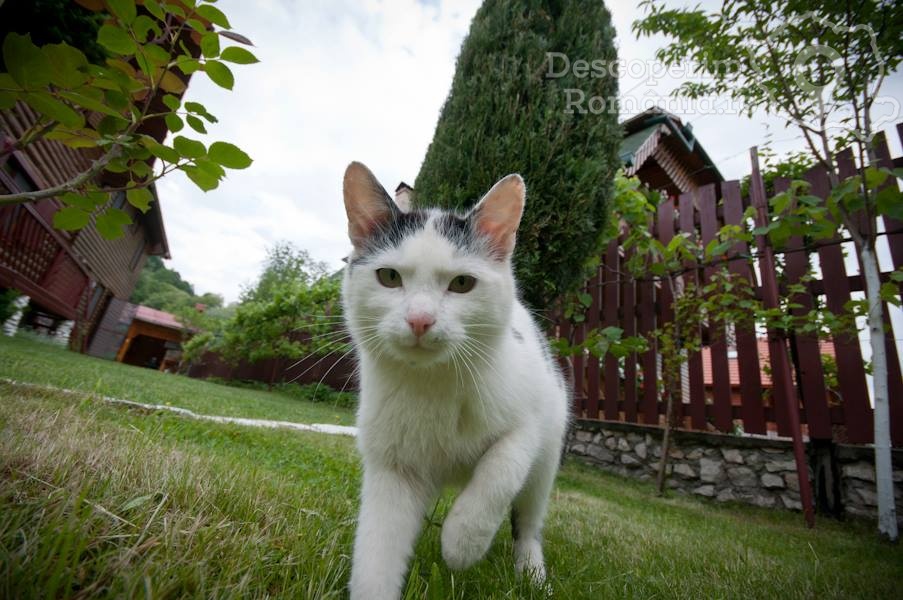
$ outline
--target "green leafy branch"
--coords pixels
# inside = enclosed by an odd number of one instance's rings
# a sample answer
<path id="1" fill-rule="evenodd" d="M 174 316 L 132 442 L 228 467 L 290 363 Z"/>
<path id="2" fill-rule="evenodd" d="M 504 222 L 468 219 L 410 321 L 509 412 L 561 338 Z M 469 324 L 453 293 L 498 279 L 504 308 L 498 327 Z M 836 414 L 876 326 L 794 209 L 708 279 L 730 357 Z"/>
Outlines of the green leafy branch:
<path id="1" fill-rule="evenodd" d="M 162 120 L 173 134 L 187 126 L 197 134 L 207 134 L 207 127 L 218 120 L 199 102 L 182 102 L 181 97 L 191 74 L 202 72 L 220 87 L 232 90 L 235 78 L 227 63 L 248 65 L 259 61 L 249 50 L 239 46 L 220 47 L 222 38 L 251 46 L 250 39 L 232 31 L 226 14 L 209 3 L 190 0 L 175 2 L 144 0 L 140 12 L 134 0 L 104 0 L 110 16 L 97 32 L 97 43 L 110 54 L 104 64 L 91 64 L 82 51 L 65 43 L 36 46 L 28 35 L 9 33 L 3 42 L 2 53 L 8 72 L 0 73 L 0 109 L 11 109 L 20 101 L 37 113 L 37 120 L 16 139 L 2 139 L 0 156 L 19 151 L 41 139 L 54 140 L 71 148 L 93 150 L 95 157 L 89 167 L 62 184 L 39 190 L 0 195 L 0 206 L 57 197 L 65 206 L 54 215 L 54 226 L 66 230 L 79 230 L 93 220 L 105 238 L 121 237 L 123 227 L 132 221 L 128 213 L 112 205 L 111 193 L 124 192 L 128 202 L 145 213 L 154 199 L 149 185 L 178 169 L 205 192 L 216 188 L 228 169 L 245 169 L 253 162 L 245 152 L 230 142 L 216 141 L 208 146 L 196 139 L 177 134 L 167 146 L 148 133 L 152 122 Z M 95 11 L 103 8 L 100 2 L 79 2 Z M 157 172 L 151 167 L 155 159 L 160 161 Z"/>

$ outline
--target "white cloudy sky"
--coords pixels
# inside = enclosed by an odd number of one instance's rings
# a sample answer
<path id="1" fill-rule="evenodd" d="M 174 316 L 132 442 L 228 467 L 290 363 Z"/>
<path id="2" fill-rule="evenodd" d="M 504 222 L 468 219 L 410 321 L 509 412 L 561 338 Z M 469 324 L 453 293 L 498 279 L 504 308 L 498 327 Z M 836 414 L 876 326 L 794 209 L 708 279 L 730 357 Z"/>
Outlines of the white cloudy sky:
<path id="1" fill-rule="evenodd" d="M 341 175 L 350 160 L 363 160 L 391 191 L 400 180 L 413 184 L 454 74 L 454 60 L 480 1 L 352 0 L 220 0 L 218 5 L 228 14 L 234 29 L 254 40 L 260 64 L 235 67 L 236 83 L 232 93 L 220 89 L 201 76 L 193 78 L 187 98 L 204 103 L 221 121 L 211 128 L 210 142 L 220 138 L 238 144 L 255 159 L 251 169 L 231 172 L 217 190 L 203 194 L 178 172 L 160 181 L 158 186 L 172 257 L 170 264 L 201 292 L 216 292 L 233 302 L 243 284 L 251 282 L 258 273 L 267 247 L 279 240 L 289 240 L 337 268 L 349 247 L 341 195 Z M 779 120 L 714 114 L 691 110 L 681 114 L 726 178 L 738 177 L 748 171 L 747 148 L 761 142 L 770 127 L 778 152 L 802 146 Z M 634 61 L 651 60 L 662 39 L 635 40 L 629 27 L 642 14 L 633 1 L 608 0 L 617 31 L 620 58 Z M 622 103 L 641 104 L 667 95 L 676 79 L 651 80 L 637 69 L 621 80 Z M 886 83 L 884 92 L 894 99 L 903 99 L 903 77 L 895 75 Z"/>

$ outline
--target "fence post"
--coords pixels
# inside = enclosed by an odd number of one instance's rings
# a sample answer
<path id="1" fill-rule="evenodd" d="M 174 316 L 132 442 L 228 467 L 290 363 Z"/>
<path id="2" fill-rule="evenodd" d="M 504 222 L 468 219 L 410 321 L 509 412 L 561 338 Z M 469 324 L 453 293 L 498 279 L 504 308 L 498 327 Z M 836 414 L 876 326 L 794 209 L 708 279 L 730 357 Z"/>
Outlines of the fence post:
<path id="1" fill-rule="evenodd" d="M 769 351 L 775 376 L 781 370 L 780 377 L 773 377 L 773 385 L 783 385 L 787 415 L 791 429 L 801 500 L 805 521 L 811 529 L 815 524 L 811 488 L 801 431 L 798 399 L 792 383 L 789 361 L 785 339 L 769 332 Z M 763 253 L 761 273 L 763 292 L 763 300 L 766 308 L 778 308 L 779 303 L 774 254 L 766 238 L 763 245 Z M 750 194 L 752 203 L 756 210 L 756 226 L 765 227 L 768 222 L 764 183 L 759 169 L 757 147 L 751 147 L 750 152 L 752 167 L 750 186 Z"/>

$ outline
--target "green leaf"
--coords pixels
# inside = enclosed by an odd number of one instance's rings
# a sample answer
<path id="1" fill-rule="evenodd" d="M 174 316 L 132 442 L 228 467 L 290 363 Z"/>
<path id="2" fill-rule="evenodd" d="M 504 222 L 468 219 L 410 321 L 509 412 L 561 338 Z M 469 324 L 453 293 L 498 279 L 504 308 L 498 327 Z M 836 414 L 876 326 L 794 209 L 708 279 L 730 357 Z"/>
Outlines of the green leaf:
<path id="1" fill-rule="evenodd" d="M 165 91 L 180 94 L 185 90 L 186 86 L 185 82 L 172 71 L 168 71 L 163 72 L 158 85 Z"/>
<path id="2" fill-rule="evenodd" d="M 17 99 L 17 95 L 13 92 L 6 92 L 0 91 L 0 110 L 5 110 L 13 108 L 15 106 Z"/>
<path id="3" fill-rule="evenodd" d="M 77 194 L 73 192 L 68 192 L 57 198 L 69 206 L 70 206 L 89 212 L 93 211 L 99 204 L 97 194 Z M 100 201 L 102 201 L 106 198 L 106 194 L 100 194 L 101 198 Z"/>
<path id="4" fill-rule="evenodd" d="M 202 142 L 181 136 L 175 136 L 173 140 L 173 145 L 176 151 L 183 157 L 192 159 L 207 156 L 207 150 Z"/>
<path id="5" fill-rule="evenodd" d="M 865 171 L 865 180 L 867 188 L 871 190 L 875 189 L 885 182 L 890 174 L 887 170 L 869 166 Z"/>
<path id="6" fill-rule="evenodd" d="M 182 56 L 177 59 L 176 65 L 185 75 L 189 75 L 195 72 L 201 68 L 201 65 L 199 61 L 193 58 L 189 58 Z"/>
<path id="7" fill-rule="evenodd" d="M 894 183 L 878 192 L 876 196 L 876 208 L 880 214 L 889 216 L 898 220 L 903 220 L 903 192 L 900 191 Z"/>
<path id="8" fill-rule="evenodd" d="M 83 84 L 87 79 L 87 75 L 82 69 L 88 65 L 87 59 L 81 51 L 64 43 L 58 44 L 49 44 L 42 47 L 41 51 L 46 57 L 52 72 L 51 82 L 62 88 L 74 88 Z"/>
<path id="9" fill-rule="evenodd" d="M 158 2 L 155 0 L 144 0 L 143 4 L 146 10 L 157 19 L 164 22 L 166 16 L 165 12 Z"/>
<path id="10" fill-rule="evenodd" d="M 132 26 L 133 31 L 138 41 L 142 43 L 146 41 L 148 32 L 153 31 L 156 36 L 160 36 L 162 32 L 157 24 L 151 18 L 146 15 L 139 15 L 135 20 Z"/>
<path id="11" fill-rule="evenodd" d="M 202 36 L 200 45 L 203 56 L 207 58 L 216 58 L 220 53 L 219 36 L 214 32 L 207 32 Z"/>
<path id="12" fill-rule="evenodd" d="M 152 137 L 146 135 L 141 138 L 142 144 L 151 154 L 160 159 L 172 164 L 178 163 L 180 159 L 180 155 L 174 149 L 159 143 Z"/>
<path id="13" fill-rule="evenodd" d="M 173 113 L 165 115 L 164 120 L 169 130 L 174 133 L 180 131 L 184 126 L 182 119 L 177 115 Z"/>
<path id="14" fill-rule="evenodd" d="M 149 210 L 150 204 L 154 199 L 153 195 L 148 188 L 133 188 L 126 191 L 126 196 L 128 203 L 145 213 Z"/>
<path id="15" fill-rule="evenodd" d="M 108 105 L 112 108 L 118 111 L 124 111 L 131 103 L 129 98 L 121 92 L 117 90 L 104 90 L 104 97 Z"/>
<path id="16" fill-rule="evenodd" d="M 83 209 L 75 206 L 67 206 L 54 213 L 53 218 L 53 226 L 58 229 L 69 231 L 81 229 L 87 225 L 90 217 L 90 213 Z"/>
<path id="17" fill-rule="evenodd" d="M 214 24 L 226 29 L 232 29 L 225 14 L 217 8 L 207 4 L 203 4 L 195 8 L 195 13 Z"/>
<path id="18" fill-rule="evenodd" d="M 106 24 L 99 29 L 97 39 L 98 43 L 115 54 L 126 55 L 131 55 L 136 52 L 137 46 L 134 40 L 129 36 L 127 32 L 120 28 L 112 25 Z"/>
<path id="19" fill-rule="evenodd" d="M 195 131 L 202 134 L 206 134 L 207 132 L 203 121 L 197 117 L 190 115 L 186 115 L 185 119 L 190 127 Z"/>
<path id="20" fill-rule="evenodd" d="M 175 3 L 169 2 L 164 5 L 166 11 L 183 19 L 184 19 L 186 15 L 181 5 Z"/>
<path id="21" fill-rule="evenodd" d="M 64 91 L 59 93 L 61 97 L 80 107 L 97 112 L 116 117 L 121 117 L 121 114 L 109 107 L 106 103 L 75 92 L 70 92 Z"/>
<path id="22" fill-rule="evenodd" d="M 202 104 L 195 102 L 189 102 L 191 101 L 185 103 L 185 109 L 188 111 L 199 115 L 211 123 L 215 123 L 218 122 L 218 119 L 209 113 L 206 108 Z"/>
<path id="23" fill-rule="evenodd" d="M 225 167 L 233 169 L 244 169 L 250 166 L 253 161 L 246 153 L 236 146 L 230 143 L 218 141 L 211 144 L 208 153 L 210 159 Z"/>
<path id="24" fill-rule="evenodd" d="M 126 212 L 117 208 L 111 207 L 96 217 L 95 223 L 99 232 L 104 239 L 111 240 L 117 239 L 124 236 L 123 228 L 131 224 L 132 220 Z"/>
<path id="25" fill-rule="evenodd" d="M 43 92 L 33 92 L 25 95 L 23 99 L 31 107 L 48 118 L 59 122 L 69 128 L 74 129 L 78 129 L 84 126 L 84 117 L 64 103 L 52 97 L 49 93 Z"/>
<path id="26" fill-rule="evenodd" d="M 52 80 L 53 72 L 47 56 L 31 41 L 30 35 L 21 35 L 11 31 L 3 41 L 2 52 L 5 65 L 15 82 L 24 88 L 44 87 Z"/>
<path id="27" fill-rule="evenodd" d="M 209 191 L 218 187 L 219 181 L 216 177 L 196 167 L 187 166 L 182 168 L 186 175 L 203 191 Z"/>
<path id="28" fill-rule="evenodd" d="M 194 160 L 195 166 L 211 175 L 215 176 L 218 179 L 222 179 L 226 174 L 222 166 L 211 160 L 209 158 L 203 157 Z"/>
<path id="29" fill-rule="evenodd" d="M 97 124 L 96 129 L 100 134 L 111 137 L 114 136 L 128 127 L 129 123 L 128 121 L 122 118 L 114 117 L 109 115 L 102 118 L 100 122 Z"/>
<path id="30" fill-rule="evenodd" d="M 134 175 L 142 181 L 151 175 L 151 169 L 145 161 L 146 159 L 140 159 L 129 163 L 129 169 L 132 173 Z M 148 151 L 148 158 L 150 157 L 150 153 Z"/>
<path id="31" fill-rule="evenodd" d="M 139 54 L 143 53 L 152 64 L 156 66 L 162 66 L 168 64 L 171 58 L 169 52 L 164 48 L 156 44 L 145 44 L 139 48 Z"/>
<path id="32" fill-rule="evenodd" d="M 223 60 L 237 64 L 251 64 L 259 62 L 255 55 L 243 48 L 232 46 L 224 49 L 219 57 Z"/>
<path id="33" fill-rule="evenodd" d="M 171 110 L 174 111 L 178 110 L 181 104 L 180 100 L 177 96 L 169 94 L 165 94 L 162 98 L 163 104 Z"/>
<path id="34" fill-rule="evenodd" d="M 231 90 L 234 84 L 234 77 L 230 69 L 221 62 L 213 60 L 209 60 L 204 64 L 204 69 L 210 79 L 215 83 L 221 87 Z"/>
<path id="35" fill-rule="evenodd" d="M 98 144 L 99 135 L 95 130 L 83 128 L 74 130 L 61 127 L 57 127 L 45 135 L 45 139 L 49 139 L 58 141 L 71 148 L 85 148 L 96 147 Z"/>
<path id="36" fill-rule="evenodd" d="M 136 8 L 134 0 L 105 0 L 110 10 L 118 19 L 126 24 L 130 24 L 136 19 Z"/>

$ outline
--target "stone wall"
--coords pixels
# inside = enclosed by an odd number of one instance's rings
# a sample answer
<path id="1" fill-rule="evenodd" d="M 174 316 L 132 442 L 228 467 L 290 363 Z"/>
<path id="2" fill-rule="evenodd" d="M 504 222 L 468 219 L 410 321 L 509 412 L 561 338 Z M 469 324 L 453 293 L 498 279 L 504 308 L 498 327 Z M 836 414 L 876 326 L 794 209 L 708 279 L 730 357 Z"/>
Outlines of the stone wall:
<path id="1" fill-rule="evenodd" d="M 721 502 L 738 501 L 759 506 L 798 510 L 802 508 L 791 441 L 757 437 L 745 437 L 712 433 L 677 431 L 673 433 L 669 457 L 667 486 L 677 492 L 705 497 Z M 579 420 L 571 431 L 567 443 L 568 453 L 607 471 L 643 480 L 655 480 L 661 452 L 661 428 L 638 425 Z M 811 446 L 807 447 L 809 474 L 819 511 L 875 518 L 876 513 L 873 454 L 870 448 L 850 446 Z M 895 450 L 893 458 L 898 518 L 903 519 L 903 451 Z"/>

